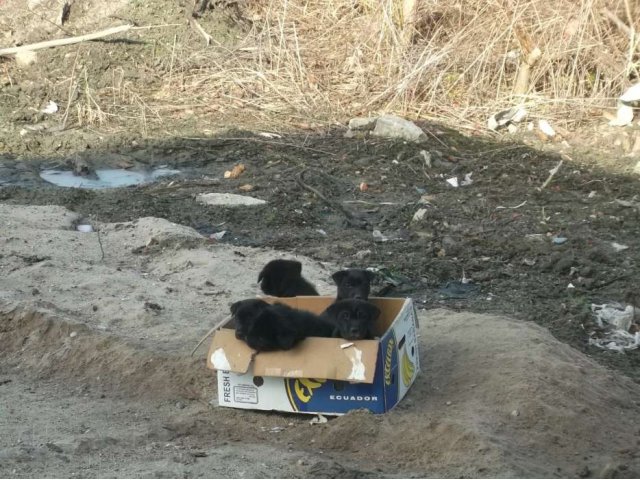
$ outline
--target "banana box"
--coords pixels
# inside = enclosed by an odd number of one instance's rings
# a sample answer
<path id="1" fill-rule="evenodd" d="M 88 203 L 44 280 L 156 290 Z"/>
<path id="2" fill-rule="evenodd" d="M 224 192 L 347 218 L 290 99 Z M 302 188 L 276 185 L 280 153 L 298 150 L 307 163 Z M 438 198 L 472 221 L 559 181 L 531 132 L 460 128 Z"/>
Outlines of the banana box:
<path id="1" fill-rule="evenodd" d="M 417 331 L 417 317 L 412 300 L 403 298 L 369 298 L 381 311 L 375 330 L 378 338 L 374 340 L 347 341 L 339 338 L 307 338 L 291 350 L 258 353 L 236 338 L 233 324 L 216 332 L 208 351 L 207 366 L 217 372 L 219 405 L 234 408 L 318 414 L 341 415 L 351 410 L 365 408 L 374 413 L 388 412 L 404 397 L 420 371 Z M 281 303 L 318 314 L 325 310 L 336 298 L 330 297 L 309 297 L 281 298 L 265 297 L 264 301 Z"/>

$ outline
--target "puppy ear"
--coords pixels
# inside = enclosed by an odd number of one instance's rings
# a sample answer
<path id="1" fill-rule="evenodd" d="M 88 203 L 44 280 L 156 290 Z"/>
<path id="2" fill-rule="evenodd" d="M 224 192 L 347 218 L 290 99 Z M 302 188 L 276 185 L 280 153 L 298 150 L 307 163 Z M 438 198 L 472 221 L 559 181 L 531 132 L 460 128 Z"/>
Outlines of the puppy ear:
<path id="1" fill-rule="evenodd" d="M 237 301 L 230 306 L 230 310 L 233 316 L 234 315 L 235 315 L 242 301 Z"/>
<path id="2" fill-rule="evenodd" d="M 340 309 L 340 305 L 335 304 L 337 303 L 332 303 L 326 310 L 325 308 L 324 314 L 328 314 L 331 318 L 337 318 L 337 314 L 339 313 Z"/>
<path id="3" fill-rule="evenodd" d="M 301 262 L 294 260 L 286 260 L 286 270 L 291 273 L 297 276 L 301 276 L 302 266 Z"/>
<path id="4" fill-rule="evenodd" d="M 345 276 L 348 274 L 348 270 L 343 270 L 337 272 L 332 275 L 332 279 L 333 279 L 336 285 L 340 285 Z"/>

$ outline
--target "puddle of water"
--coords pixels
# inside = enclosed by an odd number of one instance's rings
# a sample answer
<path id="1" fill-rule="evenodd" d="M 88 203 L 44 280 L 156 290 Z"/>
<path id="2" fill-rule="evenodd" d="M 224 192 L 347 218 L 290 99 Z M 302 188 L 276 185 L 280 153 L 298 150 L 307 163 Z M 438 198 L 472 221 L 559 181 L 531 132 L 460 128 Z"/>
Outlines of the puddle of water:
<path id="1" fill-rule="evenodd" d="M 56 170 L 44 170 L 40 172 L 40 177 L 45 181 L 61 187 L 66 187 L 90 189 L 100 189 L 124 187 L 132 186 L 152 182 L 162 177 L 179 174 L 181 171 L 164 168 L 159 168 L 149 172 L 143 172 L 120 169 L 97 169 L 95 172 L 97 178 L 91 178 L 74 175 L 72 171 Z"/>

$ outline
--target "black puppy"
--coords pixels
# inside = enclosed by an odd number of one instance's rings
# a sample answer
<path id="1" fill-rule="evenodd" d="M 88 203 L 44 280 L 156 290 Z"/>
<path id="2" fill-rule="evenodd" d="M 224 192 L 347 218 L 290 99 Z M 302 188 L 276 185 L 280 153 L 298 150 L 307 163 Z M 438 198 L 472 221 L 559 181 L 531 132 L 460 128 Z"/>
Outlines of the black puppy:
<path id="1" fill-rule="evenodd" d="M 261 300 L 250 299 L 237 302 L 231 307 L 236 323 L 236 338 L 243 340 L 252 348 L 258 351 L 289 350 L 306 337 L 332 337 L 334 326 L 329 322 L 307 311 L 297 310 L 282 304 L 276 304 L 270 305 Z"/>
<path id="2" fill-rule="evenodd" d="M 370 285 L 375 276 L 373 272 L 362 269 L 348 269 L 333 273 L 332 278 L 337 286 L 337 293 L 336 300 L 347 299 L 351 298 L 356 299 L 367 300 L 370 292 Z"/>
<path id="3" fill-rule="evenodd" d="M 260 313 L 264 310 L 269 307 L 268 303 L 259 299 L 248 299 L 233 303 L 230 308 L 232 314 L 234 319 L 235 329 L 235 335 L 237 339 L 246 341 L 248 335 Z"/>
<path id="4" fill-rule="evenodd" d="M 357 299 L 345 299 L 338 300 L 332 304 L 322 313 L 321 317 L 331 323 L 334 327 L 333 334 L 334 337 L 341 337 L 347 340 L 356 340 L 371 339 L 375 336 L 373 331 L 375 323 L 381 312 L 375 305 L 366 301 Z"/>
<path id="5" fill-rule="evenodd" d="M 302 265 L 299 261 L 292 260 L 277 259 L 271 261 L 264 266 L 258 277 L 261 289 L 265 294 L 277 297 L 314 296 L 318 295 L 316 289 L 305 279 L 301 276 Z"/>

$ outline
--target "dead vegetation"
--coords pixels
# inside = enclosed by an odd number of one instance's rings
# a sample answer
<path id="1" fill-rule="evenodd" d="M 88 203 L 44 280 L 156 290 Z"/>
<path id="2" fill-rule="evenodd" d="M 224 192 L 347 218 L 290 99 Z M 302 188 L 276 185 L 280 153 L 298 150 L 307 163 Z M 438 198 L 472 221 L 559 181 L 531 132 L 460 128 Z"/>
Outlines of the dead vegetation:
<path id="1" fill-rule="evenodd" d="M 539 0 L 488 2 L 468 0 L 455 2 L 398 0 L 328 0 L 316 3 L 299 0 L 251 1 L 242 12 L 252 22 L 246 37 L 232 50 L 215 45 L 186 56 L 178 55 L 174 70 L 182 75 L 179 89 L 173 76 L 164 83 L 162 94 L 185 101 L 197 97 L 205 104 L 253 111 L 256 116 L 279 114 L 332 121 L 355 115 L 387 110 L 411 116 L 444 118 L 471 126 L 495 110 L 523 100 L 533 109 L 572 123 L 593 113 L 594 107 L 614 108 L 614 99 L 638 75 L 640 42 L 634 22 L 640 15 L 640 2 L 589 0 L 576 2 Z"/>
<path id="2" fill-rule="evenodd" d="M 181 10 L 167 7 L 161 18 L 149 16 L 150 6 L 127 7 L 140 24 L 156 24 L 163 28 L 138 33 L 146 46 L 115 43 L 108 48 L 145 48 L 146 64 L 112 65 L 96 87 L 85 69 L 86 57 L 72 71 L 70 105 L 80 125 L 124 125 L 134 119 L 145 133 L 150 123 L 161 124 L 164 118 L 237 118 L 272 125 L 275 117 L 286 124 L 304 128 L 344 120 L 351 116 L 388 112 L 451 123 L 463 128 L 482 129 L 489 114 L 518 103 L 526 104 L 529 111 L 568 125 L 615 108 L 615 100 L 630 83 L 638 80 L 640 64 L 640 37 L 637 32 L 640 4 L 639 0 L 551 0 L 497 1 L 461 0 L 454 2 L 429 0 L 247 0 L 187 3 Z M 233 25 L 233 35 L 221 36 L 213 17 Z M 127 79 L 125 71 L 134 67 L 148 77 L 138 82 Z"/>

